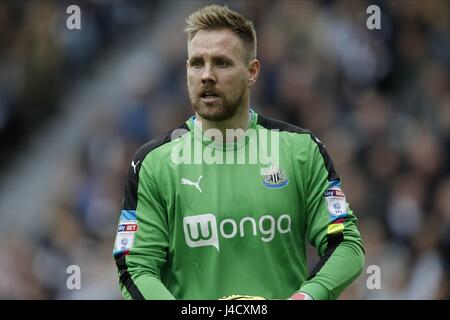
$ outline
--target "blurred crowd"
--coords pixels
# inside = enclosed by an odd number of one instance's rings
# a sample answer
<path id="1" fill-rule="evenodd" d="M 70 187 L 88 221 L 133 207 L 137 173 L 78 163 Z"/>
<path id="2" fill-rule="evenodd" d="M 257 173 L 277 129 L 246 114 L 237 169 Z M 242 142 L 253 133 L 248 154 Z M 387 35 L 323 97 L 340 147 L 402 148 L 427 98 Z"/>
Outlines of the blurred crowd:
<path id="1" fill-rule="evenodd" d="M 151 17 L 159 6 L 159 1 L 145 2 L 119 0 L 111 1 L 79 1 L 81 12 L 81 29 L 75 32 L 66 28 L 66 20 L 72 11 L 67 12 L 67 8 L 75 1 L 60 0 L 26 1 L 20 0 L 0 1 L 0 143 L 2 152 L 0 154 L 0 166 L 4 165 L 12 152 L 18 151 L 32 133 L 60 111 L 59 101 L 75 82 L 90 76 L 93 65 L 98 62 L 112 45 L 118 41 L 124 41 L 131 32 Z"/>
<path id="2" fill-rule="evenodd" d="M 359 225 L 366 251 L 366 265 L 361 276 L 342 294 L 341 299 L 450 299 L 450 171 L 448 165 L 450 152 L 450 54 L 449 1 L 378 1 L 382 14 L 380 31 L 366 29 L 368 1 L 239 1 L 227 3 L 254 21 L 258 36 L 258 54 L 263 70 L 252 94 L 252 106 L 256 111 L 311 130 L 325 143 L 343 183 L 343 189 L 352 208 L 359 219 Z M 91 119 L 91 131 L 82 133 L 86 141 L 79 147 L 79 157 L 69 164 L 56 187 L 55 203 L 49 203 L 48 232 L 38 235 L 13 237 L 6 257 L 1 257 L 0 268 L 9 276 L 0 278 L 0 298 L 24 299 L 120 298 L 115 267 L 111 254 L 122 199 L 123 183 L 133 155 L 140 145 L 185 121 L 192 113 L 186 93 L 185 74 L 186 44 L 179 28 L 162 35 L 156 58 L 160 73 L 149 76 L 143 68 L 129 82 L 128 95 L 123 97 L 120 110 Z M 4 18 L 5 4 L 0 3 L 0 53 L 10 58 L 10 63 L 0 58 L 0 132 L 11 111 L 11 96 L 20 97 L 23 107 L 30 108 L 34 93 L 42 93 L 42 89 L 27 86 L 21 77 L 55 89 L 52 82 L 42 80 L 40 70 L 47 77 L 55 77 L 64 68 L 73 68 L 83 75 L 85 71 L 77 69 L 90 51 L 68 50 L 78 40 L 95 52 L 107 33 L 112 38 L 123 8 L 109 11 L 108 24 L 104 24 L 103 5 L 91 5 L 93 23 L 110 30 L 96 33 L 89 39 L 68 39 L 47 27 L 33 28 L 13 28 Z M 66 287 L 66 266 L 78 264 L 83 272 L 83 290 L 68 291 Z M 380 288 L 368 288 L 368 266 L 379 266 L 381 279 Z M 31 16 L 45 10 L 50 17 L 54 8 L 40 1 L 24 10 Z M 12 38 L 34 48 L 30 50 L 8 44 Z M 12 90 L 13 94 L 1 94 L 4 88 Z M 25 77 L 21 69 L 25 69 L 33 75 Z M 29 37 L 41 43 L 34 47 Z M 24 18 L 22 24 L 33 23 Z M 311 251 L 311 261 L 317 259 Z"/>

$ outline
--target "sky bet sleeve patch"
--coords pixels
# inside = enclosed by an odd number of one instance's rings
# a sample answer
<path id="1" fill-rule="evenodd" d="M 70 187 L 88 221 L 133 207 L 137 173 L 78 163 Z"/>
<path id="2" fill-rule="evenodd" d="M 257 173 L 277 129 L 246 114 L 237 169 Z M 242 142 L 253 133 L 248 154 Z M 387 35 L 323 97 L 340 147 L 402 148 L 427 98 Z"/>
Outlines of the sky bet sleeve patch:
<path id="1" fill-rule="evenodd" d="M 121 255 L 125 255 L 129 253 L 129 251 L 132 247 L 134 240 L 135 233 L 138 229 L 137 221 L 133 220 L 127 221 L 120 221 L 117 232 L 115 241 L 114 252 L 114 256 Z"/>
<path id="2" fill-rule="evenodd" d="M 335 219 L 335 218 L 345 216 L 347 212 L 347 204 L 345 196 L 340 187 L 334 186 L 324 191 L 324 197 L 326 201 L 327 209 L 332 218 Z"/>

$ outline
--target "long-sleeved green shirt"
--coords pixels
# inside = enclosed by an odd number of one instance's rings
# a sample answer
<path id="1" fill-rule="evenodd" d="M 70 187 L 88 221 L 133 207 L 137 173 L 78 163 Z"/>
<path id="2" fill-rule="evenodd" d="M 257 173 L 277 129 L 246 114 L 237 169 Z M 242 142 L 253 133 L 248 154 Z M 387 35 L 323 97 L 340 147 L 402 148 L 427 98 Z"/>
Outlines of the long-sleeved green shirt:
<path id="1" fill-rule="evenodd" d="M 131 164 L 125 187 L 125 194 L 113 253 L 118 268 L 122 293 L 125 298 L 168 299 L 213 299 L 232 294 L 241 294 L 263 296 L 269 299 L 286 299 L 299 290 L 317 299 L 335 299 L 361 272 L 364 261 L 364 251 L 357 227 L 357 219 L 350 208 L 341 187 L 341 181 L 324 146 L 310 131 L 259 115 L 251 109 L 251 119 L 245 137 L 232 144 L 217 144 L 199 129 L 193 117 L 176 129 L 146 144 L 138 150 Z M 315 246 L 321 259 L 312 273 L 308 273 L 305 241 Z"/>

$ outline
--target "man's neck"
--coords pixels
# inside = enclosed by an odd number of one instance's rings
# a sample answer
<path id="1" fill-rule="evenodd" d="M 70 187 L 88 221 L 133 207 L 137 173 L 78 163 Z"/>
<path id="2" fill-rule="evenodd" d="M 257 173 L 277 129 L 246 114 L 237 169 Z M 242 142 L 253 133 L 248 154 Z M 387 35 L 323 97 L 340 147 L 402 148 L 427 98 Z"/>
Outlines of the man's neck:
<path id="1" fill-rule="evenodd" d="M 249 107 L 244 107 L 237 111 L 235 115 L 229 119 L 222 121 L 211 121 L 203 118 L 196 113 L 196 119 L 198 123 L 201 127 L 203 132 L 207 131 L 209 129 L 217 129 L 222 132 L 222 137 L 226 138 L 226 130 L 229 129 L 233 130 L 240 129 L 244 131 L 248 129 L 250 121 L 250 114 Z M 230 143 L 235 141 L 223 141 L 226 143 Z"/>

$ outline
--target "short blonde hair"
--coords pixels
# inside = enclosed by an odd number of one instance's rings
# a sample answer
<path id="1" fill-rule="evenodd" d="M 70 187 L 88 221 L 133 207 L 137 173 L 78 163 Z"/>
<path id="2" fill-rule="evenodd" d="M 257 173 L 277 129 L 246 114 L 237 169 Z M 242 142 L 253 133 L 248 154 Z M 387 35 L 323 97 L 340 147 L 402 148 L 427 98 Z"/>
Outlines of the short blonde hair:
<path id="1" fill-rule="evenodd" d="M 186 25 L 184 31 L 188 33 L 188 42 L 190 42 L 197 32 L 202 30 L 207 31 L 226 29 L 230 30 L 239 37 L 243 45 L 247 52 L 247 56 L 248 60 L 256 58 L 256 43 L 257 45 L 256 32 L 253 23 L 249 20 L 245 19 L 240 13 L 230 10 L 227 6 L 211 5 L 199 9 L 191 14 L 186 20 Z"/>

